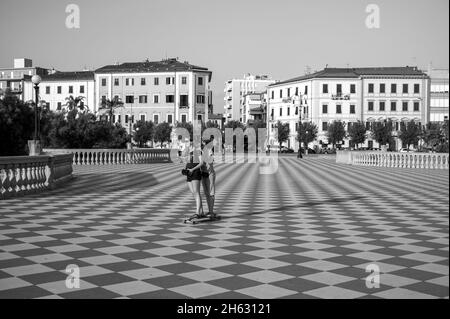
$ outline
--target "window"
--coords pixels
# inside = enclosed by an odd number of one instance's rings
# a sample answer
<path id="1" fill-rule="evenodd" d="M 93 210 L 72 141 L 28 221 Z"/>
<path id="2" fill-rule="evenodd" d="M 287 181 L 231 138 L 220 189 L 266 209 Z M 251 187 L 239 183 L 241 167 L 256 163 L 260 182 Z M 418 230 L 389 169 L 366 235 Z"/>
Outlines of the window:
<path id="1" fill-rule="evenodd" d="M 82 85 L 80 87 L 80 93 L 83 94 L 85 93 L 85 87 L 86 86 Z"/>
<path id="2" fill-rule="evenodd" d="M 57 94 L 61 94 L 62 92 L 62 88 L 63 87 L 59 86 L 57 88 Z"/>
<path id="3" fill-rule="evenodd" d="M 355 105 L 350 105 L 350 114 L 355 114 L 356 113 L 355 110 Z"/>
<path id="4" fill-rule="evenodd" d="M 272 90 L 271 93 L 271 99 L 274 99 L 274 90 Z"/>
<path id="5" fill-rule="evenodd" d="M 369 101 L 368 104 L 368 111 L 374 111 L 374 102 L 373 101 Z"/>
<path id="6" fill-rule="evenodd" d="M 289 87 L 287 90 L 287 97 L 288 97 L 292 96 L 290 95 L 290 91 L 291 91 Z"/>
<path id="7" fill-rule="evenodd" d="M 198 84 L 199 86 L 203 86 L 203 77 L 198 77 Z"/>
<path id="8" fill-rule="evenodd" d="M 341 94 L 342 92 L 342 84 L 337 84 L 336 86 L 336 90 L 337 94 Z"/>
<path id="9" fill-rule="evenodd" d="M 154 114 L 153 117 L 153 122 L 156 124 L 160 123 L 159 122 L 159 115 L 158 114 Z"/>
<path id="10" fill-rule="evenodd" d="M 181 121 L 182 123 L 186 123 L 187 121 L 187 115 L 186 114 L 182 114 L 181 117 Z"/>
<path id="11" fill-rule="evenodd" d="M 173 115 L 172 114 L 168 114 L 167 117 L 167 122 L 169 123 L 173 123 Z"/>
<path id="12" fill-rule="evenodd" d="M 101 80 L 102 86 L 106 86 L 107 84 L 106 85 L 107 82 L 105 78 L 104 78 Z"/>
<path id="13" fill-rule="evenodd" d="M 129 115 L 125 115 L 125 123 L 128 123 L 129 121 Z"/>
<path id="14" fill-rule="evenodd" d="M 356 92 L 356 85 L 355 84 L 351 84 L 350 87 L 350 92 L 351 94 L 355 94 Z"/>
<path id="15" fill-rule="evenodd" d="M 304 94 L 307 95 L 308 93 L 308 86 L 305 86 Z"/>
<path id="16" fill-rule="evenodd" d="M 188 95 L 180 95 L 180 106 L 183 107 L 187 107 L 188 105 Z"/>
<path id="17" fill-rule="evenodd" d="M 205 96 L 203 95 L 197 95 L 196 98 L 197 103 L 200 104 L 205 104 Z"/>
<path id="18" fill-rule="evenodd" d="M 134 123 L 135 121 L 134 115 L 132 115 L 131 118 L 131 123 Z"/>
<path id="19" fill-rule="evenodd" d="M 280 106 L 279 114 L 281 118 L 282 115 L 282 108 Z"/>
<path id="20" fill-rule="evenodd" d="M 295 115 L 298 115 L 299 108 L 297 106 L 295 109 Z"/>
<path id="21" fill-rule="evenodd" d="M 322 93 L 324 94 L 328 94 L 328 84 L 323 84 L 322 87 Z"/>
<path id="22" fill-rule="evenodd" d="M 385 111 L 385 102 L 384 101 L 380 101 L 379 104 L 379 110 L 381 111 Z"/>
<path id="23" fill-rule="evenodd" d="M 338 114 L 342 114 L 342 106 L 340 105 L 336 105 L 336 113 Z"/>
<path id="24" fill-rule="evenodd" d="M 145 95 L 140 95 L 139 98 L 139 103 L 147 103 L 147 96 Z"/>
<path id="25" fill-rule="evenodd" d="M 281 88 L 279 92 L 280 94 L 279 93 L 280 97 L 281 99 L 283 95 L 282 90 Z"/>
<path id="26" fill-rule="evenodd" d="M 160 78 L 156 77 L 154 79 L 154 83 L 155 87 L 157 85 L 159 85 L 159 79 Z"/>
<path id="27" fill-rule="evenodd" d="M 61 110 L 62 106 L 62 104 L 63 103 L 59 102 L 57 104 L 57 110 Z"/>
<path id="28" fill-rule="evenodd" d="M 369 83 L 368 88 L 368 93 L 372 93 L 373 95 L 374 91 L 374 84 L 373 83 Z"/>
<path id="29" fill-rule="evenodd" d="M 408 111 L 408 102 L 406 101 L 405 100 L 402 104 L 402 111 Z"/>
<path id="30" fill-rule="evenodd" d="M 144 122 L 146 121 L 146 115 L 145 114 L 141 114 L 140 116 L 140 120 Z"/>
<path id="31" fill-rule="evenodd" d="M 328 112 L 328 105 L 327 104 L 323 104 L 322 107 L 322 112 L 323 114 L 327 114 Z"/>
<path id="32" fill-rule="evenodd" d="M 418 102 L 414 102 L 414 112 L 418 112 L 420 109 L 420 103 Z"/>
<path id="33" fill-rule="evenodd" d="M 146 79 L 145 78 L 141 78 L 141 85 L 144 86 L 146 85 Z"/>
<path id="34" fill-rule="evenodd" d="M 290 107 L 288 107 L 287 110 L 287 116 L 290 116 Z"/>
<path id="35" fill-rule="evenodd" d="M 420 84 L 414 84 L 414 92 L 415 94 L 419 94 L 420 92 Z"/>
<path id="36" fill-rule="evenodd" d="M 403 93 L 406 94 L 408 93 L 408 84 L 403 84 Z"/>
<path id="37" fill-rule="evenodd" d="M 50 94 L 50 86 L 46 86 L 46 94 Z"/>
<path id="38" fill-rule="evenodd" d="M 322 131 L 327 131 L 328 129 L 328 122 L 322 122 Z"/>
<path id="39" fill-rule="evenodd" d="M 295 89 L 295 96 L 298 96 L 299 94 L 299 89 L 297 86 Z"/>
<path id="40" fill-rule="evenodd" d="M 397 93 L 397 85 L 395 84 L 391 84 L 391 93 Z"/>
<path id="41" fill-rule="evenodd" d="M 396 103 L 397 102 L 393 101 L 391 103 L 391 111 L 396 111 Z"/>
<path id="42" fill-rule="evenodd" d="M 180 84 L 185 85 L 187 84 L 187 77 L 183 76 L 181 79 L 181 81 L 182 83 Z"/>
<path id="43" fill-rule="evenodd" d="M 121 124 L 121 115 L 119 115 L 121 114 L 117 115 L 117 122 Z"/>
<path id="44" fill-rule="evenodd" d="M 125 83 L 126 86 L 129 86 L 130 82 L 128 78 L 126 78 Z"/>
<path id="45" fill-rule="evenodd" d="M 114 86 L 119 86 L 119 80 L 120 79 L 116 78 L 114 80 Z"/>
<path id="46" fill-rule="evenodd" d="M 159 95 L 153 95 L 153 102 L 154 104 L 158 104 L 159 102 Z"/>
<path id="47" fill-rule="evenodd" d="M 174 95 L 166 95 L 166 103 L 174 103 Z"/>
<path id="48" fill-rule="evenodd" d="M 69 86 L 68 92 L 70 93 L 68 94 L 73 94 L 73 86 Z"/>
<path id="49" fill-rule="evenodd" d="M 134 103 L 134 96 L 126 96 L 125 102 L 129 104 L 130 104 Z"/>
<path id="50" fill-rule="evenodd" d="M 380 93 L 383 93 L 384 95 L 385 91 L 385 84 L 383 83 L 381 83 L 379 89 L 380 89 Z"/>

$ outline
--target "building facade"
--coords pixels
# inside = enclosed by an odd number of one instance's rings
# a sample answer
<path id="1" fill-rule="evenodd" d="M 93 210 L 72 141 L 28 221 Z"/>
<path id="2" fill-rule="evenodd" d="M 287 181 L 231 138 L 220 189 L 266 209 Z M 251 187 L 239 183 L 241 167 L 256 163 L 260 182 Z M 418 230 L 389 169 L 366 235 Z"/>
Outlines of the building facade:
<path id="1" fill-rule="evenodd" d="M 328 146 L 327 134 L 328 126 L 334 121 L 343 121 L 347 129 L 351 123 L 359 121 L 366 123 L 366 127 L 370 128 L 372 122 L 390 120 L 394 122 L 396 132 L 400 129 L 400 124 L 411 120 L 425 124 L 430 120 L 429 105 L 429 77 L 423 72 L 414 67 L 387 67 L 383 68 L 327 68 L 318 72 L 270 85 L 268 89 L 268 132 L 269 142 L 276 144 L 276 124 L 279 120 L 283 123 L 289 123 L 290 131 L 290 136 L 285 146 L 298 150 L 297 132 L 300 119 L 304 122 L 313 122 L 318 127 L 318 136 L 314 145 Z M 371 139 L 369 134 L 365 146 L 370 148 L 380 146 Z M 350 147 L 348 138 L 342 146 Z M 397 149 L 401 147 L 397 139 Z"/>
<path id="2" fill-rule="evenodd" d="M 156 124 L 163 122 L 174 124 L 178 122 L 191 122 L 195 120 L 207 121 L 211 103 L 210 85 L 212 74 L 207 68 L 192 65 L 187 62 L 181 62 L 176 59 L 168 59 L 154 62 L 147 61 L 143 62 L 118 64 L 105 66 L 95 71 L 95 102 L 98 106 L 101 100 L 118 98 L 124 103 L 124 107 L 116 109 L 113 121 L 121 124 L 126 127 L 139 120 L 152 121 Z"/>
<path id="3" fill-rule="evenodd" d="M 445 121 L 449 119 L 449 69 L 438 69 L 430 67 L 429 68 L 427 73 L 430 78 L 430 122 L 441 122 Z"/>
<path id="4" fill-rule="evenodd" d="M 31 82 L 31 77 L 34 75 L 40 75 L 41 77 L 47 75 L 50 71 L 47 69 L 39 67 L 33 67 L 33 63 L 31 59 L 23 58 L 14 58 L 14 64 L 13 68 L 0 68 L 0 90 L 4 91 L 9 90 L 11 93 L 16 95 L 20 100 L 26 101 L 35 100 L 35 96 L 33 86 Z"/>
<path id="5" fill-rule="evenodd" d="M 80 104 L 86 107 L 91 111 L 95 113 L 99 107 L 95 102 L 95 83 L 94 72 L 90 71 L 81 71 L 79 72 L 51 72 L 51 74 L 42 76 L 42 81 L 39 86 L 40 90 L 39 89 L 40 100 L 46 103 L 48 108 L 53 111 L 60 111 L 66 107 L 67 99 L 71 96 L 75 98 L 79 97 L 83 98 Z"/>
<path id="6" fill-rule="evenodd" d="M 247 119 L 245 118 L 248 112 L 243 112 L 243 97 L 250 93 L 258 93 L 266 91 L 269 85 L 275 83 L 275 81 L 270 79 L 267 75 L 252 75 L 248 74 L 243 77 L 243 79 L 233 79 L 226 82 L 224 92 L 225 93 L 224 100 L 224 117 L 227 122 L 233 120 L 245 123 Z"/>

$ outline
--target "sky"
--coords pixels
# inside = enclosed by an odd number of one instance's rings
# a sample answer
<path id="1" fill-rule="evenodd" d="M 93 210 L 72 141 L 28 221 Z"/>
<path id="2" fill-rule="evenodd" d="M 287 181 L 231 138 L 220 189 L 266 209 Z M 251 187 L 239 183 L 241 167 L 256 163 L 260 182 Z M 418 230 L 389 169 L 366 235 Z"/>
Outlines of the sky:
<path id="1" fill-rule="evenodd" d="M 73 71 L 85 68 L 94 69 L 117 62 L 134 62 L 148 60 L 160 60 L 166 57 L 177 57 L 192 64 L 209 68 L 213 73 L 212 82 L 214 111 L 223 113 L 223 92 L 225 80 L 242 77 L 247 73 L 268 75 L 277 80 L 283 80 L 302 75 L 309 66 L 311 72 L 325 67 L 398 66 L 415 65 L 425 69 L 431 62 L 434 67 L 449 68 L 449 0 L 211 0 L 26 0 L 0 0 L 0 67 L 12 67 L 14 57 L 32 58 L 34 66 L 51 67 L 61 71 Z M 70 4 L 76 4 L 80 10 L 80 29 L 66 28 L 66 7 Z M 379 28 L 367 28 L 366 19 L 372 13 L 365 10 L 370 3 L 379 7 Z"/>

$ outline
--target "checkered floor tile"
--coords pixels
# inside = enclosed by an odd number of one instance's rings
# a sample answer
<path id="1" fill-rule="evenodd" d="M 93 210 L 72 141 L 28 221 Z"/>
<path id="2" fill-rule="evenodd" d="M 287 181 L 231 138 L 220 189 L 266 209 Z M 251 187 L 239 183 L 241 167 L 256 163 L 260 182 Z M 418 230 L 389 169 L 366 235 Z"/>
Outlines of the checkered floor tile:
<path id="1" fill-rule="evenodd" d="M 259 164 L 217 164 L 216 208 L 223 220 L 196 225 L 183 224 L 183 218 L 194 212 L 194 201 L 180 172 L 181 164 L 75 167 L 76 179 L 64 187 L 42 194 L 0 201 L 0 298 L 449 298 L 449 258 L 448 171 L 360 167 L 337 164 L 331 158 L 311 156 L 300 161 L 293 156 L 280 157 L 278 173 L 271 175 L 259 175 Z M 68 265 L 79 266 L 80 288 L 66 287 Z M 368 265 L 379 267 L 379 287 L 367 288 Z"/>

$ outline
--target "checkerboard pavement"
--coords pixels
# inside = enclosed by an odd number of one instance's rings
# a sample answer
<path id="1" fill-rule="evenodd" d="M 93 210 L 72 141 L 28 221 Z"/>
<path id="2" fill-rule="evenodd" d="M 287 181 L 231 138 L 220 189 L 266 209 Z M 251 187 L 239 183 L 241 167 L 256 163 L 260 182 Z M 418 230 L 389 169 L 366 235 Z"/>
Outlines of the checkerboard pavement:
<path id="1" fill-rule="evenodd" d="M 259 175 L 259 164 L 217 164 L 216 208 L 223 218 L 219 221 L 195 225 L 183 224 L 183 217 L 193 213 L 194 201 L 180 172 L 181 164 L 164 164 L 117 166 L 93 166 L 75 167 L 76 179 L 64 187 L 42 194 L 0 201 L 0 298 L 301 298 L 449 298 L 449 258 L 448 171 L 348 166 L 334 163 L 333 158 L 310 157 L 302 160 L 287 156 L 279 158 L 279 171 L 273 175 Z M 80 289 L 66 288 L 66 267 L 72 263 L 80 268 Z M 380 288 L 366 288 L 366 266 L 374 263 L 380 268 Z"/>

